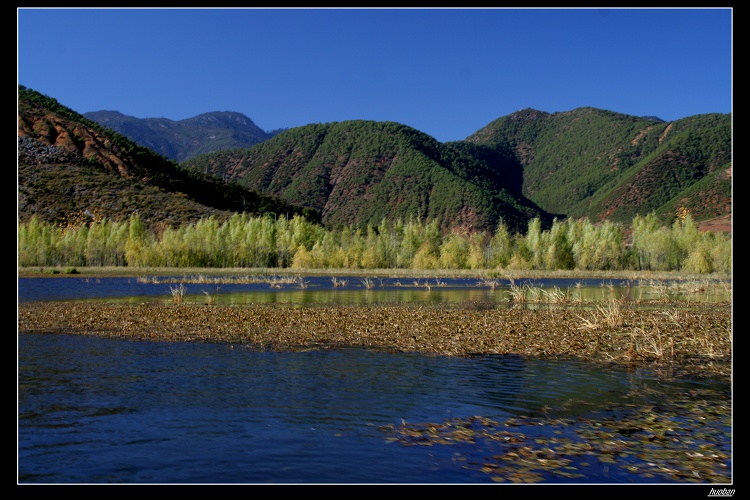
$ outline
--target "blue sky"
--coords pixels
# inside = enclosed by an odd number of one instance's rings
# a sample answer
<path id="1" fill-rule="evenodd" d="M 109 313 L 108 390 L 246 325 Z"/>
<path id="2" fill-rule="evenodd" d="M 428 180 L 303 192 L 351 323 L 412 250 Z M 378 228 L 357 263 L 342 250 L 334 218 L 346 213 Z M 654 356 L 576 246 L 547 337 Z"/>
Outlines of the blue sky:
<path id="1" fill-rule="evenodd" d="M 528 107 L 552 113 L 588 106 L 636 116 L 651 115 L 670 121 L 702 113 L 732 113 L 732 10 L 727 8 L 663 9 L 498 8 L 360 9 L 196 9 L 18 8 L 18 83 L 40 92 L 79 113 L 109 109 L 140 118 L 161 117 L 178 120 L 213 111 L 235 111 L 245 114 L 264 130 L 358 119 L 399 122 L 428 134 L 443 142 L 463 139 L 498 118 Z"/>

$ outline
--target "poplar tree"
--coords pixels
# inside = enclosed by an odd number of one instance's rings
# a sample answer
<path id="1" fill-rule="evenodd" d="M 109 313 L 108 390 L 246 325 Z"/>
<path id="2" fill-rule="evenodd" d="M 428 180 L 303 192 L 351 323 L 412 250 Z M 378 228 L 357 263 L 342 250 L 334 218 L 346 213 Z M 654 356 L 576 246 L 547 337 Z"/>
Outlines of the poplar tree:
<path id="1" fill-rule="evenodd" d="M 146 234 L 146 229 L 139 215 L 135 214 L 129 218 L 129 227 L 128 236 L 125 245 L 125 256 L 128 266 L 137 267 L 146 266 L 148 263 L 145 258 L 146 249 L 148 244 Z"/>

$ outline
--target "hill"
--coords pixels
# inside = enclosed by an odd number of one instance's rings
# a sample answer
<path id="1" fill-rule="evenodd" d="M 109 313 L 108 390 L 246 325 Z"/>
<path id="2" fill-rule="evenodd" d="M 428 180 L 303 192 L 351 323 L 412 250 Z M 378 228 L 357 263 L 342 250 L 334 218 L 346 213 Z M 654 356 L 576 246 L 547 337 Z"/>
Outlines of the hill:
<path id="1" fill-rule="evenodd" d="M 502 152 L 517 159 L 523 171 L 522 193 L 543 209 L 571 217 L 588 217 L 593 221 L 605 219 L 628 223 L 635 216 L 655 211 L 666 223 L 673 219 L 678 208 L 687 208 L 698 221 L 731 215 L 732 183 L 731 165 L 732 143 L 731 114 L 698 115 L 671 122 L 651 117 L 636 117 L 593 108 L 580 108 L 572 111 L 551 114 L 531 109 L 523 110 L 498 119 L 468 137 L 466 141 Z"/>
<path id="2" fill-rule="evenodd" d="M 295 128 L 246 150 L 233 150 L 200 155 L 181 164 L 185 167 L 226 178 L 293 203 L 317 209 L 325 224 L 377 223 L 382 216 L 437 218 L 443 226 L 459 226 L 470 229 L 488 229 L 502 219 L 512 227 L 522 226 L 535 213 L 547 222 L 553 216 L 630 223 L 635 216 L 655 212 L 664 224 L 671 224 L 680 209 L 688 209 L 697 222 L 732 216 L 731 114 L 703 114 L 668 123 L 654 117 L 636 117 L 593 108 L 581 108 L 572 111 L 552 114 L 527 108 L 492 122 L 464 140 L 441 144 L 416 130 L 400 124 L 359 121 L 311 125 Z"/>
<path id="3" fill-rule="evenodd" d="M 209 112 L 185 120 L 172 120 L 164 118 L 141 118 L 125 115 L 117 111 L 95 111 L 83 113 L 83 117 L 121 134 L 138 144 L 168 158 L 179 162 L 198 155 L 221 150 L 250 147 L 274 136 L 279 131 L 267 132 L 261 129 L 249 118 L 241 113 L 231 112 Z"/>
<path id="4" fill-rule="evenodd" d="M 483 147 L 466 143 L 442 144 L 426 134 L 399 123 L 353 120 L 323 124 L 312 124 L 287 130 L 262 143 L 247 149 L 217 152 L 199 156 L 181 163 L 183 167 L 230 180 L 293 204 L 308 207 L 318 212 L 324 225 L 332 227 L 343 225 L 378 225 L 382 219 L 400 219 L 437 220 L 441 227 L 468 230 L 494 230 L 502 219 L 510 229 L 524 230 L 530 218 L 539 217 L 549 225 L 553 217 L 520 195 L 519 167 L 513 158 L 507 158 Z"/>
<path id="5" fill-rule="evenodd" d="M 65 225 L 80 218 L 91 219 L 105 217 L 111 220 L 122 220 L 137 212 L 148 225 L 177 225 L 211 216 L 223 220 L 238 212 L 260 214 L 268 212 L 298 214 L 314 220 L 318 217 L 314 212 L 198 172 L 190 171 L 117 133 L 87 119 L 53 99 L 19 85 L 18 93 L 18 221 L 29 221 L 34 214 L 44 221 Z"/>

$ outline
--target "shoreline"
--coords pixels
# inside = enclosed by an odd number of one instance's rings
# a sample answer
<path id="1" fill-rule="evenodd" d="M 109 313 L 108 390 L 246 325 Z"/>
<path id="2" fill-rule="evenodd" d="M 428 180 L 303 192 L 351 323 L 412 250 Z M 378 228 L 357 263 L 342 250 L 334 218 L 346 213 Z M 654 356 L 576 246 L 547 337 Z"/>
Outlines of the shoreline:
<path id="1" fill-rule="evenodd" d="M 733 276 L 722 273 L 700 274 L 691 274 L 679 271 L 636 271 L 632 270 L 608 271 L 557 270 L 553 271 L 497 269 L 446 269 L 424 270 L 404 268 L 382 269 L 360 269 L 340 268 L 332 269 L 260 268 L 164 268 L 145 267 L 141 268 L 129 267 L 34 266 L 17 268 L 17 277 L 30 278 L 46 277 L 69 278 L 138 277 L 163 276 L 189 278 L 193 277 L 270 276 L 337 276 L 393 278 L 485 278 L 489 276 L 504 279 L 608 279 L 631 280 L 724 281 L 731 282 Z"/>
<path id="2" fill-rule="evenodd" d="M 265 304 L 238 306 L 195 304 L 115 304 L 100 302 L 23 302 L 18 304 L 18 334 L 71 334 L 139 341 L 227 343 L 233 347 L 267 350 L 293 350 L 338 349 L 354 347 L 449 356 L 514 355 L 555 359 L 573 359 L 632 367 L 650 367 L 667 376 L 706 377 L 732 380 L 732 309 L 730 302 L 706 304 L 686 302 L 663 304 L 620 305 L 616 311 L 607 311 L 603 308 L 575 306 L 534 308 L 512 307 L 472 307 L 466 304 L 432 306 L 408 304 L 363 306 L 327 305 L 304 306 Z"/>

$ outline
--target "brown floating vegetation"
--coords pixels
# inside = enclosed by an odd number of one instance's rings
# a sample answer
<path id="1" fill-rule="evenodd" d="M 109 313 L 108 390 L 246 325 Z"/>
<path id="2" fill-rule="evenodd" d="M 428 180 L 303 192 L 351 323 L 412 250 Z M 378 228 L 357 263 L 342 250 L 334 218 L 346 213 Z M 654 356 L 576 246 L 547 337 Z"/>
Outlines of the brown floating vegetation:
<path id="1" fill-rule="evenodd" d="M 602 470 L 625 477 L 632 474 L 633 482 L 647 481 L 690 483 L 731 483 L 730 453 L 716 444 L 726 441 L 731 417 L 727 407 L 716 401 L 717 395 L 707 389 L 686 391 L 674 395 L 666 402 L 657 391 L 646 393 L 637 390 L 632 393 L 633 398 L 643 399 L 643 404 L 601 412 L 592 418 L 558 418 L 552 415 L 541 417 L 511 417 L 502 422 L 480 416 L 450 419 L 436 423 L 410 423 L 402 421 L 400 425 L 383 426 L 378 429 L 387 435 L 386 440 L 408 446 L 455 446 L 454 461 L 465 468 L 482 471 L 494 482 L 533 483 L 546 481 L 579 480 L 585 482 L 591 471 Z M 485 456 L 479 459 L 465 453 L 479 448 L 484 449 Z"/>
<path id="2" fill-rule="evenodd" d="M 236 347 L 272 350 L 300 350 L 360 347 L 451 356 L 492 355 L 515 355 L 552 358 L 575 358 L 589 361 L 630 365 L 647 363 L 676 373 L 731 377 L 732 325 L 731 303 L 680 302 L 652 307 L 613 300 L 604 305 L 581 303 L 530 307 L 522 303 L 515 307 L 489 307 L 483 304 L 452 303 L 437 305 L 398 304 L 357 306 L 255 304 L 238 306 L 212 305 L 182 302 L 179 292 L 172 303 L 115 304 L 100 302 L 44 302 L 18 303 L 18 333 L 65 333 L 148 341 L 229 343 Z"/>

